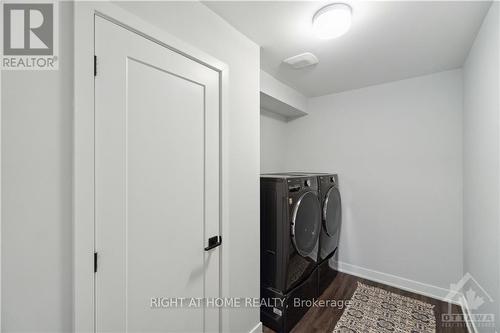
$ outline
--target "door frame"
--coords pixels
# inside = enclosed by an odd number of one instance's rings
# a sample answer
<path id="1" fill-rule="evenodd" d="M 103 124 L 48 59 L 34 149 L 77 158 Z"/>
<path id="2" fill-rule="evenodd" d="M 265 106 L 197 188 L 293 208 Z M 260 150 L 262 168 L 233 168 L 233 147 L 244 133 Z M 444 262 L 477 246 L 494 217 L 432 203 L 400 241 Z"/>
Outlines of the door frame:
<path id="1" fill-rule="evenodd" d="M 98 15 L 169 49 L 217 71 L 220 79 L 220 109 L 219 113 L 220 143 L 220 229 L 225 241 L 221 247 L 220 268 L 220 297 L 228 297 L 229 274 L 228 261 L 229 246 L 228 219 L 228 155 L 228 66 L 224 63 L 180 40 L 176 37 L 110 2 L 96 2 L 74 1 L 74 98 L 73 145 L 74 149 L 73 164 L 73 326 L 74 332 L 95 332 L 95 296 L 93 255 L 95 240 L 94 207 L 95 202 L 94 145 L 94 36 L 95 32 L 94 17 Z M 219 326 L 223 332 L 228 331 L 229 323 L 225 310 L 220 310 Z"/>

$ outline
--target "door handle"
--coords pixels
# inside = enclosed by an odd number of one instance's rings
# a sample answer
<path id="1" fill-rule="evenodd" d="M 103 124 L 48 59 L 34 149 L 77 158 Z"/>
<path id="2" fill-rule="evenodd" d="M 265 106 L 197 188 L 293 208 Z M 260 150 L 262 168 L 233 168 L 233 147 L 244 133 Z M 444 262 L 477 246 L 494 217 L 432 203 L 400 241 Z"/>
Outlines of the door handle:
<path id="1" fill-rule="evenodd" d="M 208 239 L 208 245 L 209 246 L 205 247 L 205 251 L 208 251 L 213 249 L 221 245 L 222 241 L 222 237 L 220 236 L 214 236 Z"/>

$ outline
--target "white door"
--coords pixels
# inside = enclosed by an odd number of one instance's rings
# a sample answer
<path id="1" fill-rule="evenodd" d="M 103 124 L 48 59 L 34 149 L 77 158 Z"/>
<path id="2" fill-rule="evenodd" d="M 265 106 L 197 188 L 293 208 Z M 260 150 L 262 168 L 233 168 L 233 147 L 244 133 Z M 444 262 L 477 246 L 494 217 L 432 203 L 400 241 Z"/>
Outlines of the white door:
<path id="1" fill-rule="evenodd" d="M 98 255 L 97 271 L 95 275 L 95 300 L 96 332 L 219 332 L 219 310 L 212 308 L 189 308 L 178 303 L 176 308 L 165 299 L 180 298 L 211 298 L 219 296 L 220 247 L 205 251 L 210 237 L 219 235 L 219 73 L 156 42 L 100 17 L 95 17 L 95 50 L 97 58 L 97 75 L 95 79 L 95 207 L 95 248 Z"/>

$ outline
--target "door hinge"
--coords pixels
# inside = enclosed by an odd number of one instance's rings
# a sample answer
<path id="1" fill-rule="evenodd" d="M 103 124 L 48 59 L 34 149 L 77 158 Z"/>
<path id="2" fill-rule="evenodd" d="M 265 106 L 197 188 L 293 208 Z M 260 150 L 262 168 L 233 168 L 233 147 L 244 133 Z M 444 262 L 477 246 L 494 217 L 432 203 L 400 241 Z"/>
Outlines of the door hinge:
<path id="1" fill-rule="evenodd" d="M 98 272 L 97 271 L 97 267 L 98 253 L 96 252 L 94 252 L 94 273 Z"/>
<path id="2" fill-rule="evenodd" d="M 98 56 L 94 55 L 94 76 L 97 76 L 97 57 Z"/>

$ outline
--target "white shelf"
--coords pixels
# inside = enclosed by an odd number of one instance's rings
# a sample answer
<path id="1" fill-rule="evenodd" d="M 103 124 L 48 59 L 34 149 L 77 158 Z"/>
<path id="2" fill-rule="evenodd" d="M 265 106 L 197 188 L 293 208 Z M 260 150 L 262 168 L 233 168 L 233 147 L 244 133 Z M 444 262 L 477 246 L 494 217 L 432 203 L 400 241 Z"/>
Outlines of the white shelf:
<path id="1" fill-rule="evenodd" d="M 285 118 L 288 121 L 307 115 L 306 109 L 307 107 L 307 98 L 293 89 L 279 81 L 267 73 L 261 70 L 260 75 L 260 108 Z"/>
<path id="2" fill-rule="evenodd" d="M 290 120 L 307 115 L 307 113 L 292 106 L 271 96 L 264 93 L 260 91 L 260 104 L 261 108 L 284 117 L 288 120 Z"/>

